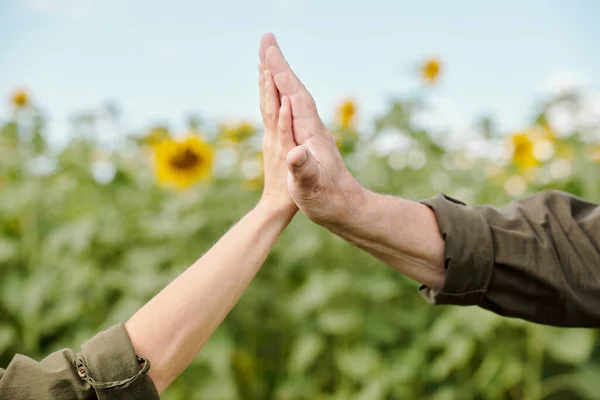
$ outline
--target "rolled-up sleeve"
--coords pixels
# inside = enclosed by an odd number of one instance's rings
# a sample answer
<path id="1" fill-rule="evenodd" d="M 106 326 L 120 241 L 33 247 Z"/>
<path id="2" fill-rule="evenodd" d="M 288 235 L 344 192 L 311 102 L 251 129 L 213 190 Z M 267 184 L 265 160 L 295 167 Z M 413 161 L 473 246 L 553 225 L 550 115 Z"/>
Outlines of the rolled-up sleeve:
<path id="1" fill-rule="evenodd" d="M 69 349 L 61 350 L 51 354 L 40 362 L 21 355 L 16 355 L 5 370 L 0 370 L 0 399 L 19 400 L 23 399 L 118 400 L 124 399 L 133 400 L 147 400 L 160 399 L 151 378 L 147 374 L 150 367 L 149 361 L 136 355 L 123 324 L 118 324 L 105 331 L 101 332 L 83 345 L 81 351 L 77 353 Z"/>
<path id="2" fill-rule="evenodd" d="M 436 290 L 421 286 L 421 293 L 431 304 L 477 305 L 502 315 L 521 318 L 538 323 L 560 326 L 600 327 L 600 206 L 559 191 L 544 191 L 523 200 L 513 202 L 502 208 L 487 206 L 470 207 L 443 194 L 422 202 L 434 211 L 445 245 L 444 253 L 446 276 L 444 284 Z"/>

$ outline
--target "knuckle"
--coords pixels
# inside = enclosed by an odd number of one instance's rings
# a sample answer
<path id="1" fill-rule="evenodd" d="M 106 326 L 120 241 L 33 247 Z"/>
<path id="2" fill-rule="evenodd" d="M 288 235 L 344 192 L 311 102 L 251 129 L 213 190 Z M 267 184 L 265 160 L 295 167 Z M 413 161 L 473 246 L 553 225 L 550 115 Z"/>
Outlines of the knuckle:
<path id="1" fill-rule="evenodd" d="M 267 107 L 262 113 L 263 119 L 265 123 L 267 123 L 271 124 L 275 119 L 275 114 L 272 109 L 270 109 Z"/>
<path id="2" fill-rule="evenodd" d="M 263 117 L 268 124 L 272 126 L 277 126 L 277 114 L 272 108 L 266 107 L 264 114 L 263 112 Z"/>

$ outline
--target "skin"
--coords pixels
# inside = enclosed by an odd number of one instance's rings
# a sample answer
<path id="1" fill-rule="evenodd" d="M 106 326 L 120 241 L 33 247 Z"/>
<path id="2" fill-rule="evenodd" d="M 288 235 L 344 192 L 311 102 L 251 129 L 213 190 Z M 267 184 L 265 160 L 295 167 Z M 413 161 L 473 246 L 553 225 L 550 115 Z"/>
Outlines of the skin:
<path id="1" fill-rule="evenodd" d="M 149 375 L 160 393 L 187 367 L 241 296 L 263 263 L 279 235 L 289 223 L 299 208 L 311 219 L 417 281 L 434 288 L 441 287 L 444 278 L 443 244 L 433 212 L 424 205 L 399 198 L 373 193 L 361 186 L 347 170 L 333 138 L 320 118 L 313 98 L 289 67 L 272 34 L 266 34 L 261 40 L 259 75 L 260 103 L 265 131 L 263 143 L 265 178 L 265 187 L 261 201 L 204 255 L 135 314 L 125 325 L 136 353 L 149 359 L 152 365 Z"/>
<path id="2" fill-rule="evenodd" d="M 185 370 L 239 299 L 263 263 L 280 234 L 290 222 L 298 209 L 287 190 L 286 154 L 296 146 L 292 133 L 292 120 L 290 102 L 287 96 L 280 97 L 270 72 L 261 65 L 259 71 L 260 106 L 265 130 L 263 142 L 265 180 L 263 194 L 259 203 L 218 241 L 209 251 L 172 282 L 129 319 L 125 325 L 136 353 L 150 360 L 151 366 L 149 373 L 159 393 L 163 392 L 175 378 Z"/>
<path id="3" fill-rule="evenodd" d="M 353 244 L 370 253 L 386 264 L 426 286 L 437 289 L 443 285 L 445 274 L 443 254 L 444 245 L 434 213 L 426 205 L 395 197 L 374 193 L 363 187 L 348 171 L 337 148 L 333 137 L 319 116 L 314 99 L 289 66 L 273 34 L 267 33 L 262 38 L 259 53 L 260 60 L 272 73 L 280 96 L 288 97 L 291 103 L 293 136 L 298 145 L 289 152 L 286 159 L 289 174 L 287 183 L 290 195 L 300 210 L 312 220 Z"/>

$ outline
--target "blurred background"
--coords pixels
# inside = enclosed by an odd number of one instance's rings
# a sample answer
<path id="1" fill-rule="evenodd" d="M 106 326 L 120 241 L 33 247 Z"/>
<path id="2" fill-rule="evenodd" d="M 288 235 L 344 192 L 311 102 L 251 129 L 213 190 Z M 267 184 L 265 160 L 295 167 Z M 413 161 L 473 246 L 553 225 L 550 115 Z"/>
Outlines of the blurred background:
<path id="1" fill-rule="evenodd" d="M 16 352 L 39 358 L 62 347 L 76 348 L 98 331 L 127 318 L 211 246 L 238 219 L 257 202 L 262 188 L 260 144 L 262 132 L 257 102 L 258 45 L 262 32 L 273 31 L 291 65 L 312 93 L 351 171 L 369 189 L 417 200 L 442 192 L 468 203 L 501 205 L 543 189 L 560 189 L 596 202 L 600 202 L 600 28 L 600 4 L 592 1 L 507 1 L 495 4 L 472 1 L 384 1 L 354 2 L 303 0 L 222 1 L 218 2 L 83 0 L 0 0 L 0 281 L 0 366 L 5 367 Z M 395 399 L 600 399 L 600 348 L 595 330 L 551 328 L 500 317 L 473 307 L 430 307 L 418 294 L 417 285 L 299 215 L 280 239 L 268 261 L 237 306 L 190 367 L 162 396 L 166 399 L 390 400 Z"/>

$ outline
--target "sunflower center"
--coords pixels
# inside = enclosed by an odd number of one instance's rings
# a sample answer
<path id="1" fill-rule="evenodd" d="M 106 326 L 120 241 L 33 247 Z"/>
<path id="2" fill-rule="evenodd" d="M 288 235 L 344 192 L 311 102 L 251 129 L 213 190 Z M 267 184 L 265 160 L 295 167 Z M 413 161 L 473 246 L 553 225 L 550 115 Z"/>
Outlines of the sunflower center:
<path id="1" fill-rule="evenodd" d="M 187 148 L 179 152 L 171 158 L 170 163 L 173 167 L 180 169 L 190 169 L 203 162 L 203 158 L 198 154 L 193 152 L 188 148 Z"/>

